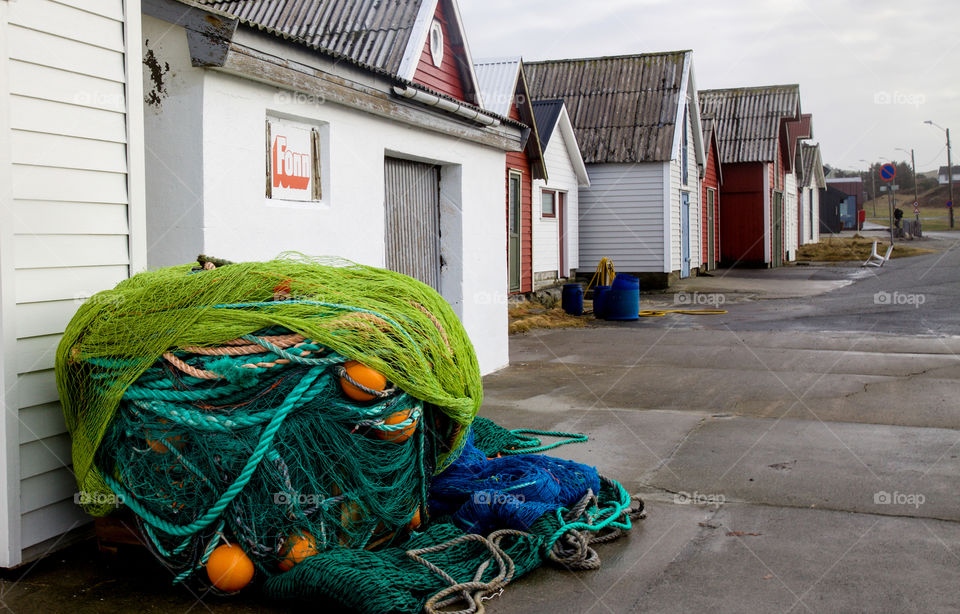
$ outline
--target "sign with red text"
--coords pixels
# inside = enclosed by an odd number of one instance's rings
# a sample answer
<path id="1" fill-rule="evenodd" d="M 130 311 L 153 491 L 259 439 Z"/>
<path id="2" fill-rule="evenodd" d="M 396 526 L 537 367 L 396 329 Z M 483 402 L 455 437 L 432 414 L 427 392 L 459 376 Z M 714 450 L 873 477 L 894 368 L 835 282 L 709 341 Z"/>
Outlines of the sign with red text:
<path id="1" fill-rule="evenodd" d="M 293 122 L 269 119 L 269 146 L 268 150 L 270 174 L 270 194 L 273 199 L 304 201 L 314 200 L 314 138 L 310 126 Z"/>

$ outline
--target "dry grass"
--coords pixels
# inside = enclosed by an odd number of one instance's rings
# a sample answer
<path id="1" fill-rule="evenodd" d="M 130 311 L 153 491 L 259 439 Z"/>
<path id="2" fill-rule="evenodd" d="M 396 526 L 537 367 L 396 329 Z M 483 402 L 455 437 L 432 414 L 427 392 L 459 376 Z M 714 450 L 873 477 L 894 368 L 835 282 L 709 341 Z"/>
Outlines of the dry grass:
<path id="1" fill-rule="evenodd" d="M 857 235 L 853 237 L 829 237 L 821 239 L 820 243 L 802 246 L 798 252 L 798 259 L 802 260 L 835 262 L 842 261 L 864 261 L 870 256 L 874 239 Z M 891 258 L 900 258 L 935 253 L 935 250 L 915 247 L 896 243 Z M 887 246 L 883 239 L 879 239 L 878 250 L 882 255 L 885 251 Z"/>
<path id="2" fill-rule="evenodd" d="M 565 313 L 560 307 L 548 308 L 536 302 L 527 302 L 509 309 L 509 334 L 521 333 L 538 328 L 563 328 L 586 327 L 589 318 L 574 316 Z"/>

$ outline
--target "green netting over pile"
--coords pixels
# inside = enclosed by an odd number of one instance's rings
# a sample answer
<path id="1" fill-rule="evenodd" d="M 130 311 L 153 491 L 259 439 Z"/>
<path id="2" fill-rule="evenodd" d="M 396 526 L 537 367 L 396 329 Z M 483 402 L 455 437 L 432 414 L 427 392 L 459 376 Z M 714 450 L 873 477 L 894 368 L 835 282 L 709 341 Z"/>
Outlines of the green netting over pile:
<path id="1" fill-rule="evenodd" d="M 164 354 L 190 348 L 210 348 L 271 328 L 298 334 L 317 346 L 370 366 L 411 397 L 440 410 L 454 426 L 447 449 L 438 450 L 436 471 L 450 463 L 466 429 L 475 415 L 483 398 L 477 361 L 469 339 L 448 304 L 430 287 L 400 274 L 341 261 L 317 261 L 293 256 L 262 263 L 240 263 L 196 272 L 188 265 L 139 274 L 87 300 L 70 323 L 57 352 L 57 379 L 67 425 L 72 437 L 74 469 L 90 513 L 97 515 L 113 510 L 98 495 L 111 493 L 102 473 L 114 469 L 96 465 L 95 457 L 128 388 L 150 368 L 162 362 Z M 223 374 L 212 386 L 249 386 L 252 375 L 223 364 Z M 186 380 L 181 389 L 212 384 L 209 380 Z M 158 413 L 139 411 L 144 420 L 161 419 Z"/>

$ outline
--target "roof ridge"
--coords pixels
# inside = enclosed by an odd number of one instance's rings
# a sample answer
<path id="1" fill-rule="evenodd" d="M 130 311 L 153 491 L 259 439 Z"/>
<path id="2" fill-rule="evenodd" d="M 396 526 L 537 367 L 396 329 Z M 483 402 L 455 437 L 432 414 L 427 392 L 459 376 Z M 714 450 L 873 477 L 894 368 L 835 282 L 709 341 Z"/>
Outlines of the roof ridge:
<path id="1" fill-rule="evenodd" d="M 554 59 L 546 60 L 524 61 L 523 64 L 541 64 L 571 62 L 604 60 L 627 59 L 634 59 L 642 57 L 647 57 L 673 55 L 692 53 L 692 49 L 677 50 L 657 52 L 647 52 L 632 54 L 623 54 L 617 55 Z"/>
<path id="2" fill-rule="evenodd" d="M 699 94 L 719 92 L 731 92 L 745 90 L 758 90 L 778 88 L 794 88 L 799 90 L 800 85 L 797 83 L 793 83 L 789 84 L 781 84 L 752 86 L 746 86 L 726 88 L 698 89 Z"/>

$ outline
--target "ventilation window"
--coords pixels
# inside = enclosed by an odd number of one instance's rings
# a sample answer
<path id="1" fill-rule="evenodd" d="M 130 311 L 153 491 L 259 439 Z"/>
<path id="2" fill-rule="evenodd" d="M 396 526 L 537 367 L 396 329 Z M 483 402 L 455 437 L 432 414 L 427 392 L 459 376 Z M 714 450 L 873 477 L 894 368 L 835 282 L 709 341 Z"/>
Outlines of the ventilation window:
<path id="1" fill-rule="evenodd" d="M 433 64 L 438 68 L 442 65 L 444 49 L 444 43 L 442 26 L 439 21 L 434 20 L 430 28 L 429 41 L 429 48 Z"/>

